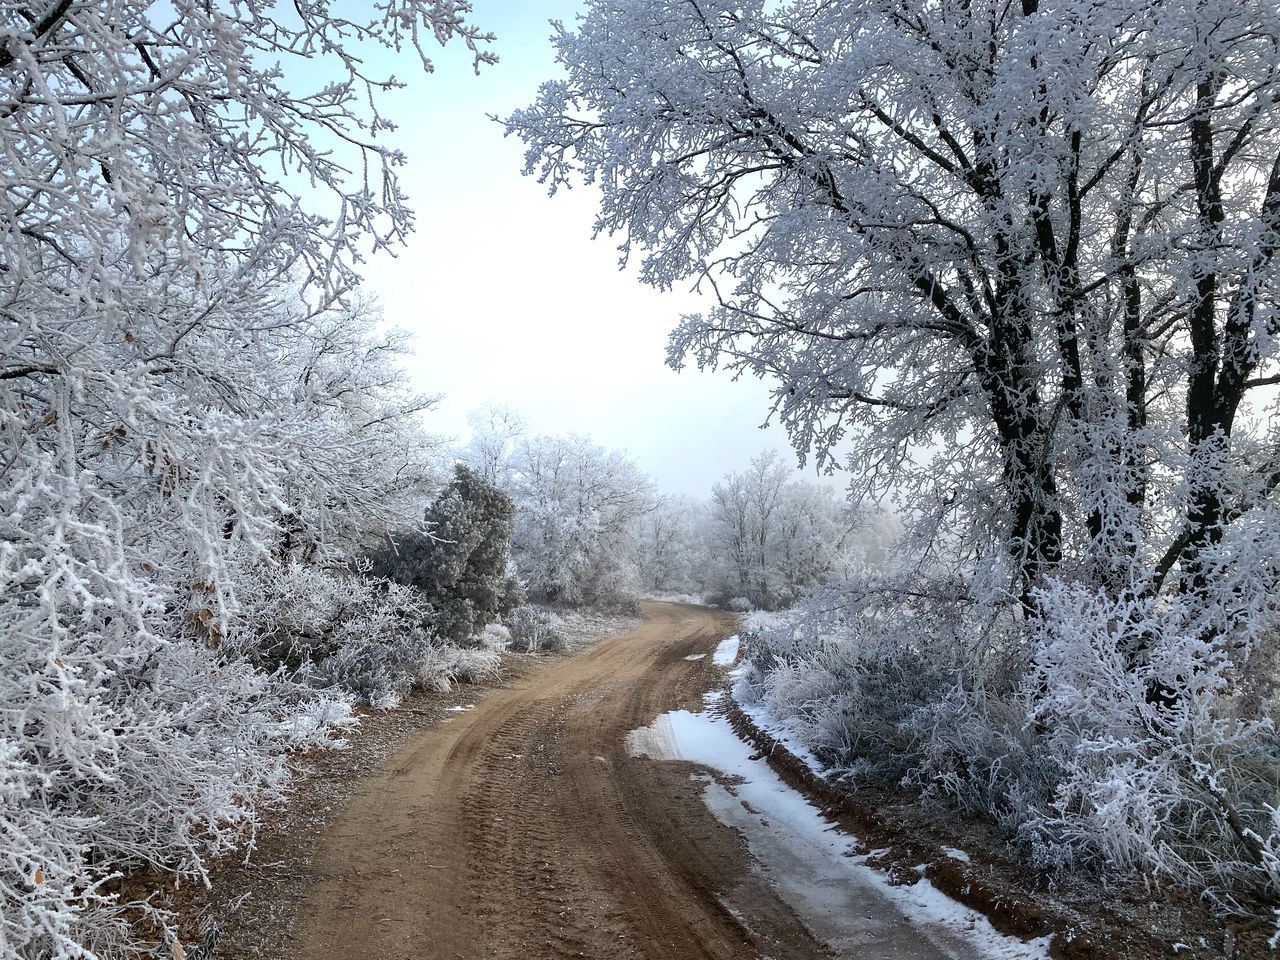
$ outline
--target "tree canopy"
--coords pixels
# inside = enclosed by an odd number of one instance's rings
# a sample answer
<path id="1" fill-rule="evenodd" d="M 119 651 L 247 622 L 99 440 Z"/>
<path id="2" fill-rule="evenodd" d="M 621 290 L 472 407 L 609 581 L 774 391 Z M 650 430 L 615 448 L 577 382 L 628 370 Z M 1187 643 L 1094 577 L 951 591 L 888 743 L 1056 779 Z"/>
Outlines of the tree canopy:
<path id="1" fill-rule="evenodd" d="M 893 487 L 916 508 L 924 548 L 948 538 L 965 565 L 980 557 L 1007 568 L 1010 593 L 1030 609 L 1045 575 L 1084 575 L 1109 589 L 1159 590 L 1175 563 L 1193 588 L 1223 530 L 1265 503 L 1277 477 L 1264 463 L 1277 438 L 1248 413 L 1256 393 L 1275 382 L 1275 253 L 1280 223 L 1280 180 L 1275 83 L 1279 26 L 1273 5 L 1255 2 L 1148 3 L 1144 0 L 984 2 L 649 0 L 630 4 L 590 3 L 582 20 L 553 38 L 565 73 L 507 123 L 528 145 L 528 168 L 556 188 L 582 178 L 602 190 L 598 230 L 622 237 L 624 255 L 640 254 L 642 277 L 661 287 L 693 277 L 716 304 L 707 314 L 687 317 L 671 335 L 671 364 L 720 365 L 774 379 L 774 407 L 800 450 L 823 461 L 844 455 L 854 479 L 873 494 Z"/>

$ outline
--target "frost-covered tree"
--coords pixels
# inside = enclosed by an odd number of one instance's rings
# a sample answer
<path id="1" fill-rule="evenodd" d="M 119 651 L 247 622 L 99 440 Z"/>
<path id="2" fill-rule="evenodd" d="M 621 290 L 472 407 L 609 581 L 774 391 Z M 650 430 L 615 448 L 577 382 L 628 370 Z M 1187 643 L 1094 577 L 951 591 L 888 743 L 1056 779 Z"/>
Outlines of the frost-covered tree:
<path id="1" fill-rule="evenodd" d="M 465 465 L 457 464 L 453 479 L 427 508 L 421 528 L 389 532 L 387 539 L 371 555 L 370 574 L 415 587 L 426 610 L 422 625 L 439 636 L 464 642 L 480 633 L 489 624 L 506 618 L 520 602 L 519 587 L 509 570 L 515 507 L 510 498 L 484 477 Z"/>
<path id="2" fill-rule="evenodd" d="M 771 548 L 775 533 L 774 516 L 779 509 L 781 497 L 791 471 L 773 451 L 756 456 L 747 470 L 727 475 L 712 488 L 710 507 L 712 542 L 716 556 L 726 570 L 722 580 L 732 597 L 744 597 L 757 606 L 771 607 L 776 604 L 770 576 L 774 569 L 771 559 Z"/>
<path id="3" fill-rule="evenodd" d="M 349 299 L 361 253 L 397 241 L 412 223 L 394 178 L 400 156 L 379 141 L 389 125 L 376 111 L 380 92 L 395 84 L 368 72 L 363 54 L 374 47 L 413 48 L 458 36 L 486 60 L 460 1 L 382 4 L 366 25 L 319 4 L 59 0 L 5 5 L 0 19 L 0 593 L 0 955 L 79 958 L 108 948 L 121 935 L 109 879 L 140 863 L 199 877 L 204 854 L 226 852 L 254 818 L 256 800 L 283 787 L 285 749 L 324 738 L 326 705 L 350 705 L 256 673 L 223 644 L 245 622 L 235 591 L 254 563 L 332 559 L 369 524 L 390 522 L 423 479 L 426 444 L 413 419 L 425 402 L 400 390 L 391 357 L 398 348 Z M 300 89 L 280 62 L 305 63 L 314 88 Z"/>
<path id="4" fill-rule="evenodd" d="M 856 547 L 871 547 L 854 533 L 860 526 L 855 511 L 838 497 L 831 487 L 798 480 L 776 452 L 767 451 L 754 457 L 746 470 L 729 474 L 714 486 L 707 509 L 706 534 L 709 564 L 715 579 L 709 584 L 713 598 L 721 602 L 740 597 L 749 600 L 754 606 L 772 609 L 792 603 L 806 590 L 836 571 L 848 574 Z M 871 559 L 864 549 L 858 560 Z"/>
<path id="5" fill-rule="evenodd" d="M 560 604 L 610 606 L 631 604 L 643 585 L 640 570 L 646 548 L 641 527 L 657 503 L 653 483 L 624 452 L 605 450 L 584 436 L 528 436 L 523 418 L 509 407 L 494 404 L 470 415 L 472 434 L 459 456 L 471 469 L 499 487 L 513 501 L 516 511 L 511 555 L 517 572 L 534 601 Z"/>
<path id="6" fill-rule="evenodd" d="M 529 144 L 528 165 L 554 187 L 584 177 L 604 192 L 598 227 L 643 254 L 642 276 L 660 286 L 695 277 L 717 303 L 707 315 L 687 317 L 671 338 L 671 362 L 695 361 L 776 378 L 776 408 L 800 449 L 826 460 L 842 438 L 852 438 L 851 471 L 870 489 L 894 486 L 920 508 L 924 535 L 960 533 L 964 558 L 1002 556 L 1010 593 L 1032 611 L 1035 587 L 1065 564 L 1115 590 L 1158 589 L 1176 564 L 1190 589 L 1205 583 L 1199 557 L 1230 525 L 1266 503 L 1275 482 L 1266 453 L 1277 440 L 1248 399 L 1275 381 L 1275 259 L 1280 213 L 1275 52 L 1280 25 L 1270 3 L 1224 1 L 1166 5 L 1134 0 L 1003 3 L 647 0 L 630 4 L 591 3 L 577 28 L 558 27 L 554 39 L 565 73 L 508 123 Z"/>
<path id="7" fill-rule="evenodd" d="M 707 565 L 709 558 L 705 536 L 706 504 L 687 497 L 662 496 L 657 499 L 655 507 L 640 520 L 636 537 L 640 568 L 645 589 L 654 591 L 701 592 L 707 587 Z"/>
<path id="8" fill-rule="evenodd" d="M 527 425 L 519 413 L 507 405 L 491 404 L 468 414 L 468 421 L 472 431 L 471 436 L 459 455 L 475 472 L 489 482 L 500 487 L 508 485 L 510 465 L 517 443 L 527 435 Z"/>
<path id="9" fill-rule="evenodd" d="M 583 18 L 553 36 L 564 72 L 507 123 L 528 145 L 528 167 L 554 188 L 585 178 L 602 191 L 598 232 L 617 234 L 654 285 L 695 281 L 712 303 L 673 331 L 668 358 L 772 378 L 775 410 L 800 450 L 827 464 L 844 453 L 858 494 L 892 492 L 910 512 L 914 571 L 828 591 L 758 646 L 762 688 L 857 770 L 869 743 L 895 751 L 921 786 L 994 816 L 1038 862 L 1170 876 L 1240 910 L 1239 892 L 1280 897 L 1274 687 L 1265 679 L 1280 628 L 1275 389 L 1279 383 L 1280 11 L 1263 0 L 1101 0 L 938 2 L 934 0 L 641 0 L 623 4 L 589 0 Z"/>
<path id="10" fill-rule="evenodd" d="M 541 437 L 523 439 L 516 445 L 510 464 L 510 493 L 517 507 L 512 549 L 518 575 L 526 582 L 531 597 L 545 602 L 610 606 L 632 602 L 639 587 L 636 544 L 637 522 L 654 507 L 653 483 L 625 453 L 604 450 L 584 436 Z"/>

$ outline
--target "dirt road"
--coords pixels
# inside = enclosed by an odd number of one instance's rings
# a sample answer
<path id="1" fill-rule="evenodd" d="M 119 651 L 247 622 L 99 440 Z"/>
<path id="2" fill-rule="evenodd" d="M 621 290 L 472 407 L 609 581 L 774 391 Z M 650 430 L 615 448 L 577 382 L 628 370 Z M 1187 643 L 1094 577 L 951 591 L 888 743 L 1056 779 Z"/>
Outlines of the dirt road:
<path id="1" fill-rule="evenodd" d="M 686 661 L 687 656 L 710 652 L 732 629 L 732 618 L 687 605 L 645 604 L 646 624 L 532 674 L 516 688 L 498 691 L 403 749 L 330 826 L 316 865 L 323 876 L 304 905 L 296 955 L 307 960 L 584 957 L 740 958 L 765 950 L 775 957 L 815 957 L 825 953 L 751 872 L 738 837 L 710 816 L 686 765 L 630 758 L 624 750 L 625 735 L 667 709 L 695 705 L 719 676 L 709 657 Z M 720 902 L 725 891 L 734 891 L 733 906 L 751 910 L 751 933 Z"/>
<path id="2" fill-rule="evenodd" d="M 703 693 L 722 679 L 708 655 L 733 628 L 732 617 L 691 606 L 649 603 L 642 627 L 536 671 L 512 688 L 501 689 L 405 746 L 328 827 L 316 864 L 321 877 L 303 904 L 295 956 L 307 960 L 588 957 L 593 958 L 811 958 L 831 955 L 777 896 L 762 870 L 752 868 L 742 837 L 714 818 L 701 797 L 706 780 L 689 764 L 627 756 L 626 734 L 671 709 L 700 706 Z M 858 957 L 934 957 L 914 937 L 889 945 L 878 935 L 862 942 L 875 947 Z"/>

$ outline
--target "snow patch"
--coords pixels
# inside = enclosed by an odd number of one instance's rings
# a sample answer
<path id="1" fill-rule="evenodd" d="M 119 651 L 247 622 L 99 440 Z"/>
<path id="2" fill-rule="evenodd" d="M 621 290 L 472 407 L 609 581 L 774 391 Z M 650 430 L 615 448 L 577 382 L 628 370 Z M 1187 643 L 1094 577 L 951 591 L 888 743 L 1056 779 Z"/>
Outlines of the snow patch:
<path id="1" fill-rule="evenodd" d="M 957 848 L 943 846 L 941 849 L 944 854 L 950 858 L 965 863 L 970 863 L 971 859 L 967 852 Z"/>
<path id="2" fill-rule="evenodd" d="M 733 665 L 738 659 L 740 648 L 740 641 L 739 636 L 735 634 L 721 641 L 713 655 L 713 664 L 723 667 Z"/>
<path id="3" fill-rule="evenodd" d="M 732 694 L 739 709 L 759 728 L 785 747 L 816 774 L 825 777 L 831 772 L 831 768 L 819 760 L 808 747 L 798 742 L 768 711 L 764 706 L 758 703 L 752 704 L 745 703 L 743 697 L 743 683 L 740 676 L 738 682 L 734 685 Z"/>
<path id="4" fill-rule="evenodd" d="M 858 854 L 855 840 L 834 828 L 804 796 L 786 785 L 734 732 L 726 718 L 713 711 L 697 713 L 678 709 L 627 735 L 626 748 L 630 756 L 693 762 L 726 775 L 723 782 L 700 775 L 705 782 L 704 799 L 717 818 L 743 835 L 762 875 L 816 936 L 841 956 L 863 956 L 877 949 L 916 960 L 1047 960 L 1049 937 L 1026 942 L 999 934 L 984 916 L 946 897 L 925 878 L 909 885 L 892 886 L 885 874 L 867 865 L 870 854 Z"/>
<path id="5" fill-rule="evenodd" d="M 689 655 L 683 658 L 684 660 L 689 661 L 699 661 L 704 659 L 708 655 L 704 653 L 696 654 Z"/>

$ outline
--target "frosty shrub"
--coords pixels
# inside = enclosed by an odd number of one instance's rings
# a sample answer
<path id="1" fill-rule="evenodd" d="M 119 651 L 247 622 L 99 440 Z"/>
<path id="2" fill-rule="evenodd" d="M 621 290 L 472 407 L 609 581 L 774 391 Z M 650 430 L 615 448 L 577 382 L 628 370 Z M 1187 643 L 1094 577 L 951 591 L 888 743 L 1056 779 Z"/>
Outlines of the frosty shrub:
<path id="1" fill-rule="evenodd" d="M 1036 731 L 1034 748 L 1053 772 L 1053 800 L 1026 826 L 1039 858 L 1055 866 L 1105 868 L 1173 878 L 1229 900 L 1233 890 L 1280 895 L 1270 854 L 1280 841 L 1272 814 L 1280 794 L 1280 743 L 1269 708 L 1237 696 L 1248 652 L 1238 635 L 1204 632 L 1193 605 L 1140 599 L 1117 602 L 1088 587 L 1055 583 L 1043 590 L 1044 618 L 1037 623 L 1035 668 L 1022 684 L 1021 700 Z"/>
<path id="2" fill-rule="evenodd" d="M 560 621 L 553 613 L 531 605 L 522 605 L 513 612 L 506 625 L 510 633 L 512 650 L 529 653 L 542 652 L 559 652 L 567 649 L 567 641 L 560 629 Z"/>
<path id="3" fill-rule="evenodd" d="M 1052 871 L 1085 871 L 1112 877 L 1162 877 L 1201 891 L 1234 910 L 1244 898 L 1277 896 L 1276 798 L 1280 795 L 1280 745 L 1268 706 L 1237 694 L 1248 667 L 1245 649 L 1222 633 L 1202 633 L 1187 604 L 1135 599 L 1121 602 L 1083 586 L 1054 582 L 1039 593 L 1044 616 L 1031 624 L 967 600 L 955 584 L 881 581 L 853 583 L 816 594 L 785 615 L 747 619 L 743 629 L 747 668 L 736 693 L 746 704 L 761 709 L 824 764 L 859 783 L 909 787 L 947 804 L 988 816 L 1021 845 L 1032 863 Z"/>
<path id="4" fill-rule="evenodd" d="M 506 649 L 512 641 L 512 636 L 510 630 L 502 624 L 488 624 L 481 635 L 482 645 L 492 650 L 499 651 Z"/>
<path id="5" fill-rule="evenodd" d="M 0 673 L 0 702 L 23 708 L 0 713 L 0 956 L 79 956 L 84 944 L 127 938 L 127 930 L 113 922 L 115 903 L 105 885 L 124 868 L 154 865 L 186 878 L 203 878 L 205 858 L 231 851 L 253 823 L 260 803 L 279 798 L 288 777 L 284 761 L 287 750 L 322 744 L 349 718 L 350 702 L 280 683 L 237 661 L 229 661 L 193 637 L 162 641 L 145 624 L 91 618 L 51 650 L 22 644 L 5 646 L 6 669 Z"/>
<path id="6" fill-rule="evenodd" d="M 594 609 L 605 613 L 634 615 L 639 613 L 640 580 L 633 561 L 628 558 L 612 562 L 602 562 L 594 569 L 583 593 L 584 603 Z"/>
<path id="7" fill-rule="evenodd" d="M 477 683 L 497 679 L 501 662 L 501 654 L 491 650 L 450 645 L 435 644 L 424 646 L 421 650 L 418 659 L 409 665 L 411 678 L 414 685 L 439 692 L 446 692 L 458 683 Z"/>
<path id="8" fill-rule="evenodd" d="M 723 603 L 723 607 L 729 611 L 742 613 L 751 611 L 755 606 L 749 598 L 742 596 L 736 596 L 729 599 Z"/>
<path id="9" fill-rule="evenodd" d="M 421 528 L 396 532 L 370 554 L 370 574 L 413 587 L 424 606 L 422 626 L 434 634 L 458 642 L 467 641 L 481 633 L 487 625 L 506 617 L 519 602 L 520 587 L 508 569 L 515 508 L 509 497 L 478 473 L 458 463 L 451 481 L 427 508 Z"/>
<path id="10" fill-rule="evenodd" d="M 913 727 L 920 709 L 939 702 L 960 679 L 955 650 L 959 625 L 948 622 L 945 605 L 922 599 L 906 605 L 887 583 L 875 582 L 819 592 L 789 614 L 747 616 L 741 630 L 747 668 L 738 691 L 746 702 L 763 707 L 796 741 L 829 766 L 864 783 L 897 783 L 920 759 L 921 743 Z"/>
<path id="11" fill-rule="evenodd" d="M 295 562 L 254 568 L 239 589 L 240 611 L 225 645 L 237 655 L 266 671 L 282 670 L 298 682 L 340 690 L 378 707 L 394 706 L 414 685 L 445 691 L 456 681 L 488 676 L 496 667 L 497 659 L 484 650 L 466 651 L 423 628 L 432 610 L 421 592 L 402 584 Z"/>
<path id="12" fill-rule="evenodd" d="M 324 569 L 294 560 L 281 564 L 258 564 L 246 570 L 237 585 L 237 614 L 227 641 L 228 649 L 269 673 L 283 666 L 288 672 L 304 674 L 345 649 L 367 642 L 384 642 L 422 632 L 425 603 L 416 591 L 397 583 L 367 578 L 340 570 Z"/>
<path id="13" fill-rule="evenodd" d="M 492 682 L 498 678 L 501 664 L 501 655 L 498 651 L 468 647 L 449 647 L 451 653 L 450 674 L 454 681 L 462 683 L 473 683 Z"/>

